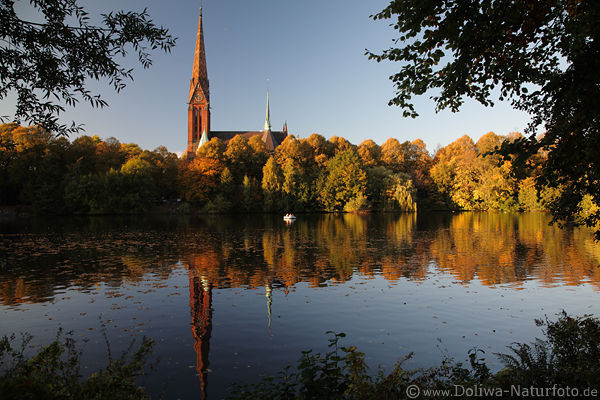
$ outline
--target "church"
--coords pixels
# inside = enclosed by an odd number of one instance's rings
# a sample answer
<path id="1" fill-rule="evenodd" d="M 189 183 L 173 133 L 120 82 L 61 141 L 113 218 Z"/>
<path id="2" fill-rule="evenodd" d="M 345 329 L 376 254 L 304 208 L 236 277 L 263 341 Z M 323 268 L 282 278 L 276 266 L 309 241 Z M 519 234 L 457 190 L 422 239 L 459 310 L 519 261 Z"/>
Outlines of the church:
<path id="1" fill-rule="evenodd" d="M 188 134 L 187 155 L 189 159 L 195 155 L 198 148 L 211 139 L 215 137 L 226 143 L 238 134 L 248 139 L 260 135 L 265 144 L 268 151 L 273 152 L 278 145 L 287 137 L 287 123 L 283 126 L 283 131 L 272 131 L 270 120 L 269 95 L 267 91 L 267 107 L 264 127 L 262 131 L 211 131 L 210 126 L 210 96 L 202 21 L 202 7 L 200 13 L 194 57 L 193 69 L 188 100 Z"/>

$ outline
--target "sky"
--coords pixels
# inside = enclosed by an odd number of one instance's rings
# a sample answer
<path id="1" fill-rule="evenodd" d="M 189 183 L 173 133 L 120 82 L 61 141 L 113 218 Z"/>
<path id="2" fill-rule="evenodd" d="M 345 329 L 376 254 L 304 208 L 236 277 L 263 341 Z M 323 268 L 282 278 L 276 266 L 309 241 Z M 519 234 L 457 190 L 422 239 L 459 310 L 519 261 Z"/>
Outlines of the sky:
<path id="1" fill-rule="evenodd" d="M 486 108 L 468 99 L 457 114 L 446 110 L 435 114 L 435 105 L 428 94 L 414 99 L 419 118 L 403 118 L 401 109 L 387 104 L 395 92 L 389 77 L 400 69 L 397 63 L 369 61 L 364 49 L 378 52 L 393 45 L 392 40 L 397 36 L 387 21 L 374 21 L 369 17 L 387 6 L 390 0 L 203 0 L 203 21 L 211 100 L 211 129 L 216 130 L 261 130 L 264 124 L 267 86 L 270 90 L 271 122 L 274 130 L 280 130 L 286 120 L 290 132 L 298 137 L 306 137 L 315 132 L 327 137 L 342 136 L 356 145 L 369 138 L 380 144 L 392 136 L 400 141 L 422 139 L 430 152 L 467 134 L 474 140 L 491 131 L 501 135 L 524 130 L 529 119 L 526 114 L 512 109 L 508 103 L 497 102 L 494 108 Z M 109 108 L 95 109 L 84 103 L 62 114 L 61 120 L 84 124 L 85 134 L 106 138 L 112 136 L 125 143 L 133 142 L 148 150 L 163 145 L 173 152 L 181 153 L 187 145 L 187 104 L 200 6 L 200 0 L 106 0 L 100 1 L 84 0 L 80 2 L 92 15 L 121 9 L 139 11 L 146 8 L 154 22 L 167 28 L 178 38 L 176 46 L 170 54 L 154 52 L 152 68 L 146 70 L 134 64 L 134 78 L 121 93 L 117 94 L 106 83 L 91 81 L 88 88 L 102 95 L 109 103 Z M 0 115 L 11 115 L 14 98 L 0 102 Z"/>

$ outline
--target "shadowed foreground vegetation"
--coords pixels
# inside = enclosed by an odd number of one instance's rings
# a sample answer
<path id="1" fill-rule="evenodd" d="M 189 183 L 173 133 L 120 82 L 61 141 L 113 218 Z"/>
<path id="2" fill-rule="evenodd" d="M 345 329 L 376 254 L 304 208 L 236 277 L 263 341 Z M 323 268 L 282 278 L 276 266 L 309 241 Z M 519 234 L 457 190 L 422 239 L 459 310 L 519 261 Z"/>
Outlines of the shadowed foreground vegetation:
<path id="1" fill-rule="evenodd" d="M 567 388 L 571 389 L 571 397 L 578 397 L 590 393 L 591 397 L 597 397 L 600 390 L 600 320 L 590 317 L 570 317 L 563 312 L 556 322 L 536 320 L 537 326 L 544 326 L 545 339 L 537 339 L 532 344 L 515 343 L 509 346 L 509 354 L 496 354 L 503 364 L 503 369 L 493 374 L 482 356 L 483 351 L 474 349 L 469 352 L 469 367 L 446 358 L 439 366 L 426 369 L 403 369 L 403 362 L 411 358 L 412 353 L 398 362 L 390 373 L 379 370 L 375 377 L 369 374 L 364 355 L 353 346 L 343 348 L 338 342 L 346 335 L 327 332 L 334 335 L 329 341 L 330 351 L 325 354 L 304 351 L 295 369 L 288 367 L 275 376 L 267 378 L 255 385 L 240 385 L 235 388 L 232 398 L 241 399 L 406 399 L 417 398 L 422 399 L 455 398 L 519 398 L 532 396 L 533 390 L 549 388 L 550 390 L 539 396 L 543 398 L 564 398 Z M 576 389 L 580 395 L 574 395 Z M 527 396 L 525 390 L 530 390 Z"/>
<path id="2" fill-rule="evenodd" d="M 510 345 L 508 354 L 497 354 L 504 366 L 499 372 L 493 373 L 484 361 L 481 350 L 473 349 L 469 354 L 469 367 L 446 358 L 439 366 L 426 369 L 404 369 L 403 362 L 411 358 L 410 354 L 397 363 L 390 373 L 379 370 L 375 376 L 368 372 L 364 354 L 352 346 L 344 348 L 339 342 L 346 334 L 329 332 L 333 336 L 329 341 L 329 351 L 323 354 L 304 351 L 295 368 L 287 367 L 276 376 L 266 378 L 254 385 L 238 385 L 233 388 L 231 398 L 238 399 L 399 399 L 408 398 L 418 387 L 420 399 L 453 397 L 472 398 L 474 390 L 486 397 L 514 398 L 532 396 L 533 390 L 546 390 L 541 398 L 563 398 L 568 389 L 572 397 L 597 397 L 600 387 L 600 320 L 589 316 L 571 317 L 563 312 L 556 321 L 536 320 L 536 324 L 543 327 L 544 338 L 529 344 L 517 343 Z M 62 399 L 149 398 L 147 391 L 136 384 L 143 374 L 154 342 L 145 340 L 137 350 L 124 355 L 119 359 L 109 358 L 109 366 L 82 380 L 79 363 L 80 355 L 72 339 L 62 339 L 59 331 L 58 338 L 29 359 L 24 354 L 31 337 L 25 337 L 21 345 L 14 348 L 14 337 L 0 340 L 0 398 L 7 399 L 58 398 Z"/>
<path id="3" fill-rule="evenodd" d="M 82 354 L 69 334 L 65 337 L 59 329 L 56 339 L 50 344 L 39 349 L 37 353 L 30 358 L 26 357 L 27 348 L 32 339 L 31 335 L 24 335 L 20 344 L 15 346 L 15 337 L 4 336 L 0 341 L 0 398 L 5 400 L 64 399 L 145 399 L 150 397 L 143 387 L 138 386 L 137 381 L 147 374 L 146 370 L 151 368 L 148 360 L 154 344 L 153 340 L 144 338 L 142 343 L 134 352 L 130 349 L 117 358 L 112 358 L 107 340 L 109 360 L 105 368 L 101 369 L 82 380 L 80 360 Z"/>

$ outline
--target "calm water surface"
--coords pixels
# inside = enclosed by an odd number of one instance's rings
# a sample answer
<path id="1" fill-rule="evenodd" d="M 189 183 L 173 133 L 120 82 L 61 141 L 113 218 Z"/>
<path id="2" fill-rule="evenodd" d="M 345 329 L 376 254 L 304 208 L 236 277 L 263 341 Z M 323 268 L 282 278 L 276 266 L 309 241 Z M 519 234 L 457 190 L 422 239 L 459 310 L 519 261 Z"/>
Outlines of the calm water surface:
<path id="1" fill-rule="evenodd" d="M 129 346 L 132 341 L 148 335 L 158 342 L 153 354 L 159 363 L 146 383 L 156 395 L 163 389 L 167 398 L 221 398 L 232 381 L 251 382 L 295 362 L 303 349 L 326 350 L 328 329 L 349 334 L 344 343 L 358 346 L 375 372 L 378 364 L 389 370 L 403 354 L 416 353 L 409 366 L 431 366 L 447 356 L 463 361 L 472 347 L 483 348 L 492 366 L 499 367 L 493 352 L 502 351 L 513 341 L 529 341 L 541 334 L 533 318 L 553 316 L 563 309 L 572 314 L 600 314 L 600 248 L 586 229 L 562 230 L 548 225 L 549 218 L 543 214 L 521 214 L 466 213 L 422 215 L 300 215 L 296 223 L 287 226 L 279 217 L 144 218 L 0 219 L 0 335 L 23 332 L 33 333 L 36 343 L 46 343 L 55 337 L 58 327 L 71 331 L 84 351 L 83 363 L 92 369 L 107 361 L 107 348 L 101 332 L 106 331 L 113 356 Z"/>

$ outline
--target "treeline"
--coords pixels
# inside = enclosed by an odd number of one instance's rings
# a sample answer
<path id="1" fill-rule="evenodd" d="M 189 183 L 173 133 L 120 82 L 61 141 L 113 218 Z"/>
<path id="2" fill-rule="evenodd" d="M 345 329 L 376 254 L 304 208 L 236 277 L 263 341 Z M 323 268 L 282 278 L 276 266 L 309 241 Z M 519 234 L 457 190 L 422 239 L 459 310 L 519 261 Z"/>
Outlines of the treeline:
<path id="1" fill-rule="evenodd" d="M 57 138 L 36 127 L 21 127 L 15 124 L 0 125 L 0 201 L 3 205 L 26 204 L 41 213 L 143 213 L 154 204 L 182 198 L 180 211 L 197 210 L 209 212 L 337 211 L 384 210 L 415 211 L 419 208 L 454 210 L 496 210 L 500 211 L 543 210 L 559 195 L 556 190 L 543 190 L 538 196 L 534 183 L 545 155 L 541 153 L 530 159 L 527 168 L 514 171 L 510 163 L 489 152 L 506 140 L 514 140 L 521 135 L 500 136 L 490 132 L 474 142 L 467 135 L 438 150 L 432 158 L 421 139 L 403 142 L 390 138 L 380 146 L 371 140 L 365 140 L 357 146 L 340 137 L 325 138 L 317 133 L 301 140 L 289 135 L 274 153 L 269 153 L 260 137 L 244 138 L 238 135 L 226 144 L 215 137 L 203 145 L 191 160 L 185 155 L 179 158 L 162 146 L 152 151 L 142 150 L 137 144 L 124 144 L 113 138 L 102 140 L 98 137 L 81 136 L 71 142 L 63 137 Z M 587 198 L 582 204 L 582 212 L 588 212 L 596 206 Z"/>
<path id="2" fill-rule="evenodd" d="M 97 136 L 81 136 L 71 142 L 64 137 L 57 137 L 37 127 L 21 127 L 15 124 L 2 124 L 0 128 L 0 205 L 29 205 L 37 213 L 65 214 L 74 213 L 135 213 L 144 212 L 156 201 L 177 196 L 178 157 L 163 147 L 150 151 L 142 150 L 137 144 L 124 144 L 113 138 L 102 140 Z"/>

